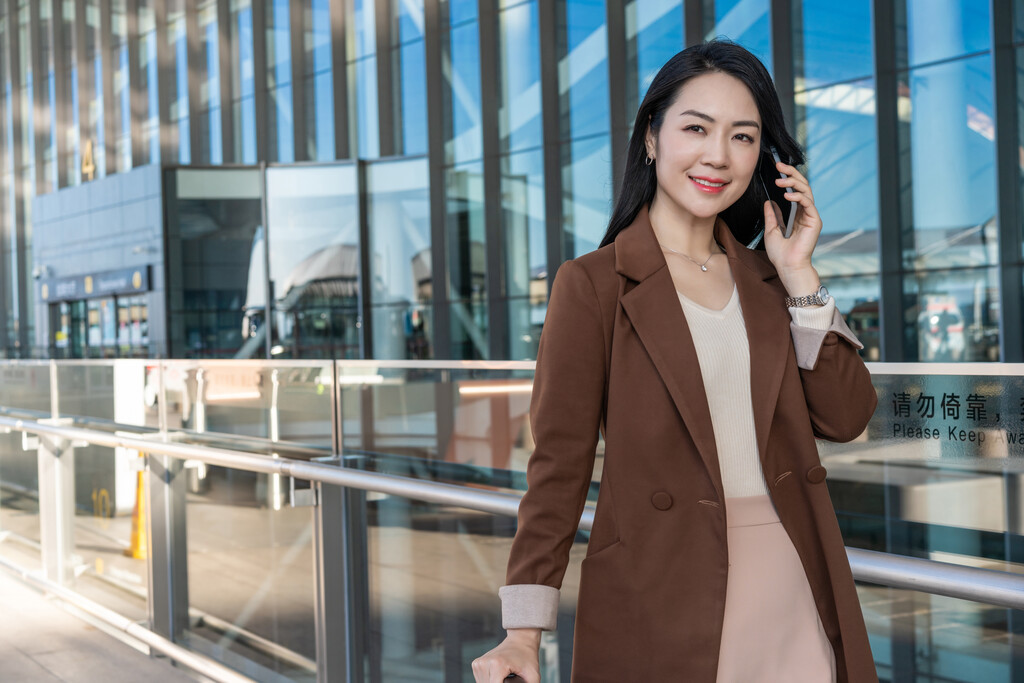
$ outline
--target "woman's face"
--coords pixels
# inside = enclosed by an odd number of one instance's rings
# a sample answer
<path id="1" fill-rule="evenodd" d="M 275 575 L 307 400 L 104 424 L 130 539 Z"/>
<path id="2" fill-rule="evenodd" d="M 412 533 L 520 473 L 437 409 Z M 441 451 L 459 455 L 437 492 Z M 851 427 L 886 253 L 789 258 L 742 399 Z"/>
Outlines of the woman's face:
<path id="1" fill-rule="evenodd" d="M 649 129 L 646 138 L 648 155 L 654 156 L 658 186 L 657 199 L 667 199 L 685 212 L 697 218 L 713 217 L 734 203 L 745 191 L 757 166 L 760 151 L 761 119 L 753 96 L 743 82 L 731 75 L 715 72 L 691 78 L 680 90 L 675 101 L 667 110 L 656 140 Z"/>

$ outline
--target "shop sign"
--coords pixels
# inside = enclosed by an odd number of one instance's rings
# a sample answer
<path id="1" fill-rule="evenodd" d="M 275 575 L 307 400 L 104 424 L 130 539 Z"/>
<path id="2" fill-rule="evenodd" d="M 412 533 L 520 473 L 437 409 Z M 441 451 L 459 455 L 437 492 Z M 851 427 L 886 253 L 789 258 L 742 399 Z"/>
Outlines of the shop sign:
<path id="1" fill-rule="evenodd" d="M 144 292 L 150 290 L 149 273 L 149 266 L 139 268 L 117 270 L 64 278 L 56 278 L 42 281 L 40 285 L 40 299 L 45 302 L 74 300 Z"/>

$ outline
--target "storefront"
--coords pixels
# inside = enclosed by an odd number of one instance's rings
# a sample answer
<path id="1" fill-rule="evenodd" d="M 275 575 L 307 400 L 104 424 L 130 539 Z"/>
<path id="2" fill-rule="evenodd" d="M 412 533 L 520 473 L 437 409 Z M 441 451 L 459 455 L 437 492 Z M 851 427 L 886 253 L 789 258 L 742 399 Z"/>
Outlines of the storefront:
<path id="1" fill-rule="evenodd" d="M 149 267 L 140 269 L 111 271 L 42 282 L 38 298 L 48 306 L 50 356 L 56 358 L 117 358 L 148 357 L 150 353 L 149 324 Z"/>

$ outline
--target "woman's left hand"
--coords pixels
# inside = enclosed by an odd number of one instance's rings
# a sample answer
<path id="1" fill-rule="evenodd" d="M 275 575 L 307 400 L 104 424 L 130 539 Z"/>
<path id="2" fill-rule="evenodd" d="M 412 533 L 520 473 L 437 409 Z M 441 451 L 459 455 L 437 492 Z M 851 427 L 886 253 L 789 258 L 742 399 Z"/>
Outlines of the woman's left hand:
<path id="1" fill-rule="evenodd" d="M 783 188 L 788 187 L 794 190 L 785 194 L 787 200 L 797 203 L 792 233 L 789 238 L 784 237 L 783 232 L 784 225 L 780 225 L 770 199 L 764 203 L 765 227 L 765 248 L 769 258 L 780 274 L 800 272 L 811 268 L 811 256 L 822 227 L 822 221 L 814 205 L 813 195 L 807 180 L 794 166 L 780 162 L 776 164 L 777 169 L 789 177 L 776 179 L 776 185 Z"/>

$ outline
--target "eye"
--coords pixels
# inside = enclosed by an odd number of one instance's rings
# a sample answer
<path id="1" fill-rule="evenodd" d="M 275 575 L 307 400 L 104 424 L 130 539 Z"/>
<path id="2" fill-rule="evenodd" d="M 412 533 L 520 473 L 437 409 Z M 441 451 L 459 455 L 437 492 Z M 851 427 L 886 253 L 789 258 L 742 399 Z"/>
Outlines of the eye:
<path id="1" fill-rule="evenodd" d="M 737 138 L 738 137 L 743 138 L 748 142 L 754 142 L 753 138 L 749 135 L 745 134 L 738 134 Z"/>
<path id="2" fill-rule="evenodd" d="M 696 124 L 694 124 L 687 127 L 683 129 L 687 131 L 692 130 L 703 132 L 703 126 Z"/>

